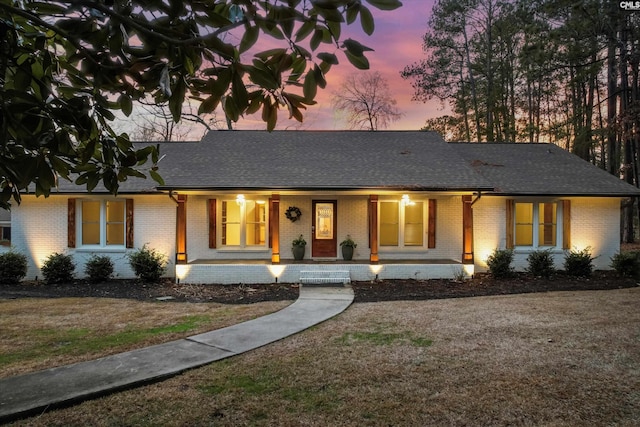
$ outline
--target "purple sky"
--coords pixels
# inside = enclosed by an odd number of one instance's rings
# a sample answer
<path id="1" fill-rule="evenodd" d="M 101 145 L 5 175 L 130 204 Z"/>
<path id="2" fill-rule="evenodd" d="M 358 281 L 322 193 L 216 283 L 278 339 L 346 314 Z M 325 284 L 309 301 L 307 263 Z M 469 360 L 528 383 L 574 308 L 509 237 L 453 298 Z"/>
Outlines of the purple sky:
<path id="1" fill-rule="evenodd" d="M 375 18 L 376 28 L 372 36 L 367 36 L 362 30 L 358 20 L 350 26 L 343 29 L 343 39 L 351 37 L 376 50 L 367 53 L 372 71 L 379 71 L 387 80 L 398 107 L 403 114 L 402 118 L 390 126 L 388 130 L 419 130 L 424 124 L 426 119 L 444 114 L 438 101 L 427 103 L 412 101 L 413 89 L 410 83 L 400 77 L 401 70 L 408 65 L 425 57 L 422 51 L 422 38 L 427 29 L 427 23 L 434 0 L 403 0 L 403 6 L 395 11 L 382 12 L 370 6 Z M 304 112 L 305 122 L 296 128 L 305 129 L 344 129 L 346 125 L 337 118 L 331 108 L 332 91 L 337 91 L 344 76 L 350 73 L 360 72 L 347 61 L 343 54 L 339 53 L 340 64 L 332 68 L 327 77 L 327 88 L 319 91 L 317 98 L 318 104 L 310 107 Z M 261 122 L 259 117 L 247 117 L 236 124 L 236 129 L 263 129 L 265 125 Z M 278 129 L 294 128 L 297 122 L 287 120 L 288 115 L 284 112 L 279 116 Z"/>

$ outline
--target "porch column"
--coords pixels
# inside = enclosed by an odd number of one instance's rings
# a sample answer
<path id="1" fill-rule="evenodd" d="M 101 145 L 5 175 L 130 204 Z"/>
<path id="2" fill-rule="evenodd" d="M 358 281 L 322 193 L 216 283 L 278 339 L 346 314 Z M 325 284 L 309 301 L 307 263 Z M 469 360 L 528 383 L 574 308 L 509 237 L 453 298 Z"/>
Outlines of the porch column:
<path id="1" fill-rule="evenodd" d="M 473 220 L 472 199 L 472 195 L 462 196 L 463 208 L 463 251 L 462 260 L 463 264 L 474 264 L 473 241 Z"/>
<path id="2" fill-rule="evenodd" d="M 369 235 L 370 257 L 370 262 L 375 263 L 379 262 L 378 247 L 378 195 L 370 195 L 369 200 Z"/>
<path id="3" fill-rule="evenodd" d="M 187 195 L 176 195 L 177 206 L 176 227 L 176 264 L 187 264 L 186 241 L 187 224 L 186 211 L 186 207 Z"/>
<path id="4" fill-rule="evenodd" d="M 270 215 L 270 222 L 271 226 L 270 233 L 270 238 L 272 250 L 272 255 L 271 259 L 272 263 L 276 264 L 280 263 L 279 240 L 279 214 L 280 194 L 273 194 L 271 198 Z"/>

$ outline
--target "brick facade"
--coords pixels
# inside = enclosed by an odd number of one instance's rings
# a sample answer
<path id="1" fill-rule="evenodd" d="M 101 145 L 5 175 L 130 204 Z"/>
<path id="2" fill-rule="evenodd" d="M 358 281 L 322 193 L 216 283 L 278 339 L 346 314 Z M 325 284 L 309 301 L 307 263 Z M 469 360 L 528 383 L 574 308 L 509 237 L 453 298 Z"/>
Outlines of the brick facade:
<path id="1" fill-rule="evenodd" d="M 287 262 L 293 259 L 290 242 L 301 234 L 308 242 L 305 259 L 311 259 L 312 200 L 337 200 L 337 231 L 338 245 L 348 234 L 357 244 L 353 259 L 363 264 L 351 264 L 352 274 L 361 279 L 402 277 L 425 278 L 456 276 L 455 265 L 462 260 L 462 199 L 460 195 L 410 195 L 413 201 L 437 200 L 436 248 L 408 248 L 402 251 L 379 248 L 381 265 L 374 268 L 367 263 L 370 255 L 368 225 L 369 195 L 363 195 L 282 195 L 280 203 L 280 252 L 283 266 L 270 267 L 271 251 L 267 246 L 240 251 L 223 247 L 219 244 L 213 249 L 208 246 L 208 199 L 216 199 L 219 207 L 222 200 L 235 200 L 235 194 L 214 194 L 210 195 L 187 195 L 187 255 L 189 261 L 200 260 L 231 261 L 227 266 L 217 265 L 214 277 L 210 266 L 176 266 L 174 258 L 176 249 L 176 204 L 166 195 L 119 196 L 119 199 L 134 198 L 134 249 L 146 244 L 169 256 L 168 276 L 181 276 L 197 282 L 255 282 L 270 281 L 277 277 L 282 281 L 296 281 L 297 269 Z M 116 277 L 134 277 L 125 257 L 131 249 L 117 248 L 85 249 L 78 243 L 76 248 L 67 248 L 67 231 L 68 197 L 55 195 L 46 199 L 24 196 L 21 205 L 15 206 L 12 212 L 12 246 L 29 258 L 27 281 L 42 277 L 40 270 L 43 261 L 54 252 L 65 252 L 74 256 L 77 277 L 83 277 L 86 260 L 93 254 L 108 255 L 114 260 Z M 592 247 L 595 268 L 608 270 L 611 258 L 619 249 L 619 198 L 586 198 L 571 198 L 571 246 L 576 249 Z M 475 271 L 486 271 L 486 260 L 494 248 L 506 248 L 506 197 L 482 196 L 473 206 Z M 521 270 L 527 267 L 526 258 L 530 250 L 516 247 L 516 269 Z M 440 266 L 426 264 L 424 269 L 413 265 L 392 264 L 394 260 L 439 261 Z M 296 206 L 303 212 L 299 221 L 291 222 L 283 215 L 289 206 Z M 231 265 L 237 259 L 262 261 L 263 265 Z M 558 248 L 554 253 L 557 267 L 561 267 L 565 252 Z M 401 194 L 379 195 L 380 201 L 400 199 Z M 246 198 L 268 201 L 270 193 Z M 338 246 L 337 251 L 338 264 L 342 257 Z M 75 227 L 82 226 L 78 219 Z"/>

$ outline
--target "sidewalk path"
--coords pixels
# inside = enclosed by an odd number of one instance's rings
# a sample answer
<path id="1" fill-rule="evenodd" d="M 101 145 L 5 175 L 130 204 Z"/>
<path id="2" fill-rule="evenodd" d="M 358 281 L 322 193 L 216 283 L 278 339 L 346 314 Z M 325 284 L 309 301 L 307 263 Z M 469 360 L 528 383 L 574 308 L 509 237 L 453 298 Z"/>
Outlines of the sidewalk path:
<path id="1" fill-rule="evenodd" d="M 171 342 L 89 361 L 8 378 L 0 379 L 0 423 L 44 411 L 50 408 L 67 405 L 174 376 L 186 370 L 201 366 L 263 346 L 299 332 L 341 313 L 352 303 L 354 295 L 351 287 L 334 287 L 300 286 L 300 297 L 291 305 L 275 313 L 229 327 Z"/>

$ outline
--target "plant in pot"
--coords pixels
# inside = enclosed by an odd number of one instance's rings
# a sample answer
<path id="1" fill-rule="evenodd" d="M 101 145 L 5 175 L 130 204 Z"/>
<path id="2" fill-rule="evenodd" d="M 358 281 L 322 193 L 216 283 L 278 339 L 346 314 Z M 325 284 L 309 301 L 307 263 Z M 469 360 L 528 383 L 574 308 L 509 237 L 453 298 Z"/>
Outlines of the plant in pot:
<path id="1" fill-rule="evenodd" d="M 302 260 L 304 257 L 305 252 L 305 248 L 307 243 L 303 237 L 302 233 L 300 236 L 292 241 L 292 252 L 295 260 Z"/>
<path id="2" fill-rule="evenodd" d="M 341 242 L 340 244 L 343 257 L 343 259 L 348 261 L 352 260 L 353 256 L 354 250 L 357 246 L 357 244 L 351 239 L 350 235 L 347 235 L 346 239 Z"/>

